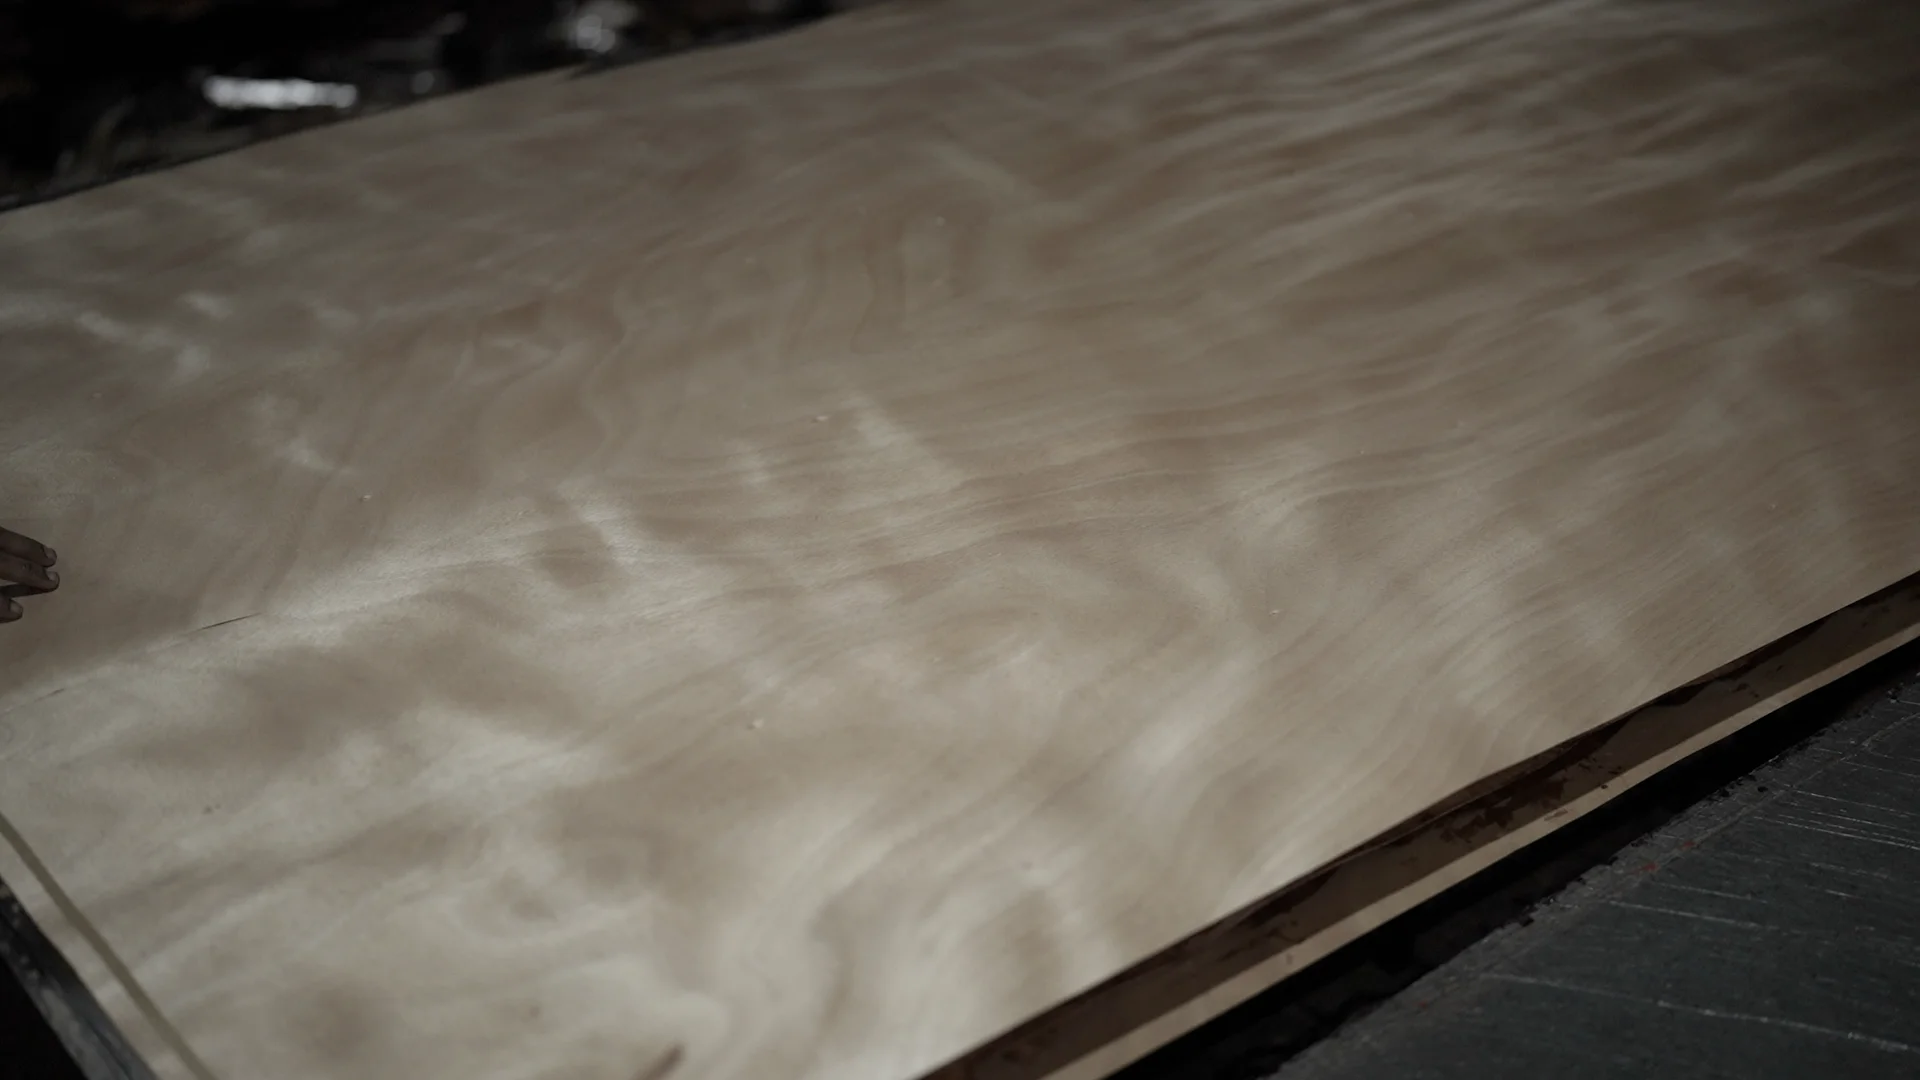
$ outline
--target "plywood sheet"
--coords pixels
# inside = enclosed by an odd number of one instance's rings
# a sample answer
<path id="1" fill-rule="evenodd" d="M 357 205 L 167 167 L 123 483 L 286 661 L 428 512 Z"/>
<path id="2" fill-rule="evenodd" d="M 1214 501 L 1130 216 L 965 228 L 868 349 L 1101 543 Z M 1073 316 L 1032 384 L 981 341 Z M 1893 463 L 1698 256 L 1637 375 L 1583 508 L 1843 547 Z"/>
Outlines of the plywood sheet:
<path id="1" fill-rule="evenodd" d="M 0 806 L 10 823 L 7 874 L 164 1074 L 207 1078 L 907 1078 L 923 1073 L 1317 868 L 1455 793 L 1920 569 L 1920 308 L 1920 95 L 1910 72 L 1920 34 L 1898 5 L 1730 3 L 968 2 L 907 0 L 779 40 L 586 79 L 526 82 L 312 134 L 0 218 L 0 333 L 9 373 L 0 437 L 0 514 L 59 550 L 66 583 L 0 635 Z"/>
<path id="2" fill-rule="evenodd" d="M 931 1076 L 939 1080 L 1098 1080 L 1187 1034 L 1544 837 L 1570 824 L 1683 760 L 1920 637 L 1920 576 L 1871 596 L 1628 715 L 1476 783 L 1389 833 L 970 1051 Z M 1182 1075 L 1162 1061 L 1143 1065 L 1148 1076 Z M 1228 1028 L 1247 1029 L 1243 1017 L 1229 1021 Z M 1207 1042 L 1202 1030 L 1191 1045 Z"/>

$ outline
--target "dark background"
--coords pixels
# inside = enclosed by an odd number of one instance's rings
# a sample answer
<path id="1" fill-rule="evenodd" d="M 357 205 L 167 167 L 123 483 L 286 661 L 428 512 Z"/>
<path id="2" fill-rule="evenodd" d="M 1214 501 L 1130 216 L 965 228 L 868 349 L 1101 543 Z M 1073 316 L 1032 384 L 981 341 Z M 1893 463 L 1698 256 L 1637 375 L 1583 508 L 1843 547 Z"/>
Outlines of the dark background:
<path id="1" fill-rule="evenodd" d="M 579 0 L 0 0 L 0 209 L 75 190 L 94 183 L 231 149 L 258 139 L 532 72 L 569 65 L 619 63 L 790 28 L 848 5 L 839 0 L 618 0 L 633 17 L 609 48 L 589 50 L 574 43 L 565 27 L 583 9 Z M 201 84 L 207 77 L 290 78 L 355 85 L 360 101 L 353 109 L 228 110 L 207 102 Z"/>

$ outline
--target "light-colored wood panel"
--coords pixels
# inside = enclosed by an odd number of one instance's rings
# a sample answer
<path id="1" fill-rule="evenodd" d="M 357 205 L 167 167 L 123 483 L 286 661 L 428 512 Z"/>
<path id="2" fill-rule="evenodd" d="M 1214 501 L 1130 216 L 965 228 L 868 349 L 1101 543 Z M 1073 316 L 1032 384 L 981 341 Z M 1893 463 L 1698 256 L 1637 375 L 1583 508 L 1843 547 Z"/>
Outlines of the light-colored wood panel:
<path id="1" fill-rule="evenodd" d="M 782 39 L 593 78 L 535 80 L 312 134 L 0 218 L 0 326 L 11 374 L 0 446 L 0 513 L 60 549 L 66 584 L 4 633 L 0 805 L 104 948 L 82 967 L 112 999 L 113 966 L 153 1002 L 140 1037 L 194 1071 L 226 1077 L 909 1077 L 925 1072 L 1333 860 L 1455 793 L 1920 569 L 1916 103 L 1911 17 L 1887 5 L 1549 3 L 907 2 Z"/>
<path id="2" fill-rule="evenodd" d="M 933 1080 L 1098 1080 L 1196 1028 L 1678 763 L 1786 705 L 1920 639 L 1920 579 L 1907 579 L 1733 665 L 1730 670 L 1657 699 L 1655 703 L 1479 783 L 1401 828 L 1073 999 L 982 1045 L 934 1074 Z"/>

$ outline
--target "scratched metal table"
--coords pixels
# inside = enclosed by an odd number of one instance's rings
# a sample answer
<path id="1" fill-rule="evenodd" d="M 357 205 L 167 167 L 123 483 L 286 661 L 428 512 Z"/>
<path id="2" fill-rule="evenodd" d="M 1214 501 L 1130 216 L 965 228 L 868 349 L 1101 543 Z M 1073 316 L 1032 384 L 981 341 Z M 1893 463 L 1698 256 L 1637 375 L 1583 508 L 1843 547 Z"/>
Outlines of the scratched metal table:
<path id="1" fill-rule="evenodd" d="M 1910 647 L 1797 703 L 1422 908 L 1124 1073 L 1122 1080 L 1530 1080 L 1597 1080 L 1920 1077 L 1920 649 Z M 4 889 L 0 891 L 0 1032 L 0 1080 L 146 1080 L 146 1074 Z"/>

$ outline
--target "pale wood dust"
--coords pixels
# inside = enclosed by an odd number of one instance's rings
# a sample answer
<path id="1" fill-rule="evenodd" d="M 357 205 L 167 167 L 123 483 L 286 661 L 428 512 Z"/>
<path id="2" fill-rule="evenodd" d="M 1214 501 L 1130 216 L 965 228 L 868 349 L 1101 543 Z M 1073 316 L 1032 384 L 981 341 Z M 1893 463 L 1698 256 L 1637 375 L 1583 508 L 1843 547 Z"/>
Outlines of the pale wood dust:
<path id="1" fill-rule="evenodd" d="M 310 134 L 0 218 L 0 335 L 10 365 L 0 439 L 0 514 L 60 552 L 64 586 L 0 636 L 0 805 L 165 1021 L 138 1015 L 102 956 L 75 961 L 154 1055 L 222 1077 L 628 1080 L 674 1058 L 673 1078 L 905 1080 L 1320 866 L 1455 792 L 1920 569 L 1920 305 L 1914 15 L 1901 4 L 1722 3 L 980 0 L 885 5 L 792 36 L 580 80 L 536 79 Z M 80 929 L 41 905 L 65 945 L 84 955 Z"/>

